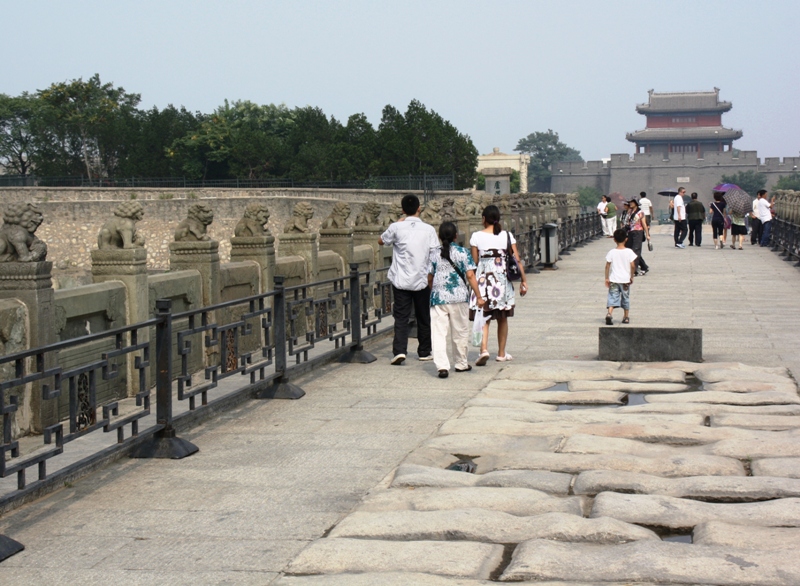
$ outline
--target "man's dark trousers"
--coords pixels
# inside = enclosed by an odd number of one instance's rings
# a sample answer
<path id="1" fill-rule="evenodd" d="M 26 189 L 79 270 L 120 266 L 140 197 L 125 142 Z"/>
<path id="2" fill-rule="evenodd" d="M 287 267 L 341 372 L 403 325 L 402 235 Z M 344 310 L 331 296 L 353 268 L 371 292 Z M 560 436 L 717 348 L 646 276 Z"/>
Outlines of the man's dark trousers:
<path id="1" fill-rule="evenodd" d="M 769 246 L 770 242 L 771 234 L 772 221 L 768 221 L 766 222 L 762 222 L 762 235 L 760 241 L 760 246 L 764 247 Z"/>
<path id="2" fill-rule="evenodd" d="M 702 234 L 703 220 L 688 220 L 689 228 L 689 239 L 690 245 L 701 246 Z"/>
<path id="3" fill-rule="evenodd" d="M 674 220 L 674 238 L 675 244 L 682 244 L 687 235 L 688 229 L 687 224 L 687 220 Z"/>
<path id="4" fill-rule="evenodd" d="M 430 310 L 430 287 L 417 291 L 403 290 L 393 286 L 394 301 L 393 310 L 394 326 L 393 355 L 407 354 L 409 327 L 409 320 L 413 308 L 417 323 L 418 356 L 423 357 L 429 356 L 432 352 Z"/>
<path id="5" fill-rule="evenodd" d="M 755 245 L 760 243 L 761 238 L 763 234 L 763 225 L 760 219 L 756 218 L 750 218 L 751 230 L 751 245 Z"/>

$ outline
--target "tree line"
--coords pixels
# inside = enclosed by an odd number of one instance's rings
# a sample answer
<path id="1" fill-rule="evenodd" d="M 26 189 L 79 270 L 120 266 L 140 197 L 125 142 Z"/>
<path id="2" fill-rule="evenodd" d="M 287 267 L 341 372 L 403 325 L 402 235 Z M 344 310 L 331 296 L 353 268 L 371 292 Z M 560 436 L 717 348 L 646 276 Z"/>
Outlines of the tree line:
<path id="1" fill-rule="evenodd" d="M 403 113 L 389 104 L 384 109 L 376 130 L 363 113 L 351 115 L 344 123 L 312 106 L 289 108 L 284 105 L 260 105 L 250 101 L 226 101 L 211 113 L 191 112 L 182 107 L 139 109 L 140 95 L 101 81 L 97 74 L 85 81 L 81 79 L 56 83 L 43 90 L 14 96 L 0 94 L 0 164 L 7 174 L 50 176 L 85 176 L 93 178 L 182 176 L 190 179 L 289 178 L 300 181 L 348 181 L 388 175 L 454 174 L 456 189 L 473 186 L 478 153 L 469 136 L 415 99 Z"/>

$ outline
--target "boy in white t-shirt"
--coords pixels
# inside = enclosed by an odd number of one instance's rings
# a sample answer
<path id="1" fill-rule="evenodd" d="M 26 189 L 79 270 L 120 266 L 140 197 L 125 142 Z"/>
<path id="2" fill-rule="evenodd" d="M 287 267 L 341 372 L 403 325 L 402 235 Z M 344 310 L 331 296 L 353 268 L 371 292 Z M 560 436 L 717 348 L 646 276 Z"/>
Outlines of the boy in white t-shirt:
<path id="1" fill-rule="evenodd" d="M 632 249 L 626 248 L 627 232 L 623 229 L 617 229 L 613 236 L 617 246 L 608 252 L 606 257 L 605 276 L 605 285 L 608 289 L 606 325 L 613 325 L 612 313 L 615 307 L 622 307 L 624 311 L 623 324 L 629 323 L 630 295 L 630 287 L 634 277 L 638 257 Z"/>

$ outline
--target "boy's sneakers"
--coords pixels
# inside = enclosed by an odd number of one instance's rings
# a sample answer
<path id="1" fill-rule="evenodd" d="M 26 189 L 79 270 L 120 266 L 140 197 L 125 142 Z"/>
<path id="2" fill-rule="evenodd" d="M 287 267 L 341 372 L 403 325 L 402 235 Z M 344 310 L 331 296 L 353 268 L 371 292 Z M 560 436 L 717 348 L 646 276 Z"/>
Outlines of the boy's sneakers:
<path id="1" fill-rule="evenodd" d="M 613 320 L 611 315 L 609 314 L 607 314 L 605 318 L 605 321 L 606 325 L 613 325 Z"/>
<path id="2" fill-rule="evenodd" d="M 395 355 L 391 361 L 392 366 L 393 365 L 399 365 L 403 363 L 406 358 L 406 354 L 397 354 L 399 355 Z"/>
<path id="3" fill-rule="evenodd" d="M 418 360 L 421 361 L 431 361 L 433 360 L 433 356 L 432 355 L 429 355 L 425 356 L 419 356 Z"/>

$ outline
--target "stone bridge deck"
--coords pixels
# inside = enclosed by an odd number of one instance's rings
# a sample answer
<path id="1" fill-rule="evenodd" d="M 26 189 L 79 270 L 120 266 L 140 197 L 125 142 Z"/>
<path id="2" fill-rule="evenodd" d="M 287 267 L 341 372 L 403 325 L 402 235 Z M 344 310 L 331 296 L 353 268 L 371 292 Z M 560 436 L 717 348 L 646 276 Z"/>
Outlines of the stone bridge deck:
<path id="1" fill-rule="evenodd" d="M 673 248 L 667 227 L 656 227 L 650 274 L 634 283 L 630 325 L 703 328 L 705 364 L 632 365 L 594 362 L 605 303 L 603 264 L 610 240 L 598 240 L 562 259 L 559 270 L 531 276 L 531 294 L 519 302 L 508 345 L 516 360 L 438 379 L 434 364 L 409 360 L 402 368 L 389 366 L 390 345 L 385 340 L 369 349 L 380 358 L 372 365 L 329 365 L 300 381 L 308 395 L 299 401 L 251 402 L 183 435 L 200 447 L 200 453 L 180 461 L 121 461 L 1 518 L 0 533 L 21 541 L 27 549 L 0 564 L 2 585 L 73 582 L 88 584 L 488 584 L 490 580 L 532 580 L 552 584 L 799 584 L 800 567 L 789 550 L 800 546 L 800 456 L 796 443 L 800 409 L 796 385 L 782 366 L 799 375 L 800 271 L 765 249 Z M 478 475 L 443 470 L 457 455 L 474 457 Z M 596 408 L 563 410 L 557 406 L 590 403 Z"/>

